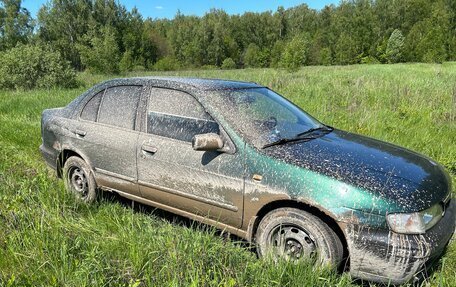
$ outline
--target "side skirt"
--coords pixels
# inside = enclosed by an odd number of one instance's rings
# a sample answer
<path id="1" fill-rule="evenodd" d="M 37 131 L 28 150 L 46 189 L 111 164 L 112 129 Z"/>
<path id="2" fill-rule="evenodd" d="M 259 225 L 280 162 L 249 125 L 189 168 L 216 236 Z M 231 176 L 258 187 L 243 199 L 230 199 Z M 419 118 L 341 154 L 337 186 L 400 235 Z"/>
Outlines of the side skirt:
<path id="1" fill-rule="evenodd" d="M 117 190 L 111 189 L 107 190 L 117 193 L 121 196 L 137 202 L 162 209 L 181 216 L 186 217 L 193 220 L 198 221 L 204 224 L 210 225 L 222 230 L 233 234 L 244 239 L 248 239 L 248 234 L 246 231 L 230 226 L 209 218 L 191 213 L 166 205 L 159 203 L 137 196 Z"/>

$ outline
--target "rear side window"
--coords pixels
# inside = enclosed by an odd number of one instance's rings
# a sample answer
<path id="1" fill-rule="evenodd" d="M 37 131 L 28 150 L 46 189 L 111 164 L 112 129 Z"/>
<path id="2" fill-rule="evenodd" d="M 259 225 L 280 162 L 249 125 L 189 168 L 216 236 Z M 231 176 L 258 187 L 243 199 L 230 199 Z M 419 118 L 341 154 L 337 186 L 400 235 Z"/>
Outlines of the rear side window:
<path id="1" fill-rule="evenodd" d="M 194 135 L 208 133 L 219 133 L 219 126 L 194 97 L 186 93 L 174 90 L 167 89 L 153 88 L 150 95 L 147 116 L 147 132 L 153 134 L 183 141 L 191 142 Z"/>
<path id="2" fill-rule="evenodd" d="M 83 109 L 81 113 L 80 118 L 85 120 L 92 121 L 97 121 L 97 116 L 99 107 L 105 90 L 102 91 L 98 93 L 89 100 Z"/>
<path id="3" fill-rule="evenodd" d="M 128 129 L 134 129 L 138 104 L 141 91 L 141 86 L 118 86 L 106 89 L 106 91 L 101 102 L 100 110 L 98 114 L 98 122 Z"/>

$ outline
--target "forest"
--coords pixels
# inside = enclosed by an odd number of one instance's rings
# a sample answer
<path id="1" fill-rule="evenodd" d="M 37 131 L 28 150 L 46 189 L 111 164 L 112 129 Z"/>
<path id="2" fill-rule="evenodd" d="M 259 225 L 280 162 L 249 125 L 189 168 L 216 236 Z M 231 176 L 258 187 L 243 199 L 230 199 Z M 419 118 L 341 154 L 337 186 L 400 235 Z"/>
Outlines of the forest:
<path id="1" fill-rule="evenodd" d="M 294 69 L 309 65 L 343 65 L 369 63 L 426 62 L 438 63 L 456 60 L 456 0 L 343 0 L 337 5 L 329 5 L 320 10 L 311 9 L 305 4 L 287 9 L 280 7 L 275 11 L 256 13 L 247 12 L 241 15 L 230 15 L 220 9 L 211 9 L 203 17 L 184 15 L 178 11 L 173 19 L 145 19 L 135 7 L 130 11 L 117 0 L 52 0 L 42 6 L 35 19 L 21 4 L 21 0 L 0 0 L 0 64 L 8 65 L 7 60 L 17 63 L 31 56 L 33 62 L 46 62 L 43 54 L 57 61 L 56 66 L 69 74 L 73 71 L 88 70 L 95 73 L 114 74 L 134 70 L 162 70 L 223 68 L 268 67 Z M 9 75 L 12 71 L 3 71 Z"/>

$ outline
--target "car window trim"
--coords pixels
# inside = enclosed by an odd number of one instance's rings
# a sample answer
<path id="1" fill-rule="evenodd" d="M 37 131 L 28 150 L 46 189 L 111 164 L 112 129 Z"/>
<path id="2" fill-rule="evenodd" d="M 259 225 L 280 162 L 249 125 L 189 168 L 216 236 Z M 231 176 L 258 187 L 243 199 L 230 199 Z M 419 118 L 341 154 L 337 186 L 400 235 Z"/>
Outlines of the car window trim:
<path id="1" fill-rule="evenodd" d="M 92 122 L 96 123 L 98 120 L 98 115 L 103 98 L 105 93 L 107 89 L 105 86 L 104 88 L 98 91 L 91 95 L 88 95 L 84 101 L 85 101 L 82 105 L 81 103 L 82 108 L 79 111 L 77 115 L 77 119 L 80 121 L 88 122 Z M 104 92 L 103 93 L 101 96 L 102 98 L 98 107 L 97 111 L 96 120 L 94 121 L 87 120 L 82 118 L 81 116 L 85 108 L 90 101 L 100 93 L 100 92 Z"/>
<path id="2" fill-rule="evenodd" d="M 186 94 L 192 97 L 199 105 L 207 115 L 215 121 L 213 117 L 212 116 L 195 96 L 190 93 L 189 92 L 171 88 L 154 86 L 150 86 L 147 96 L 147 101 L 145 113 L 146 112 L 147 114 L 150 103 L 152 89 L 155 89 L 170 90 Z M 171 115 L 173 116 L 185 118 L 197 119 L 199 118 L 187 117 L 179 115 L 165 113 L 161 113 L 164 114 Z M 147 118 L 146 116 L 144 120 L 146 125 L 145 131 L 146 130 L 147 132 Z M 201 119 L 204 120 L 206 119 Z"/>
<path id="3" fill-rule="evenodd" d="M 135 130 L 139 132 L 143 131 L 143 119 L 145 112 L 146 114 L 147 106 L 148 96 L 150 88 L 148 85 L 143 85 L 140 97 L 137 108 L 137 111 L 135 123 Z"/>
<path id="4" fill-rule="evenodd" d="M 202 121 L 209 122 L 214 122 L 218 124 L 218 122 L 214 120 L 212 116 L 208 113 L 212 120 L 199 118 L 194 117 L 190 117 L 178 115 L 167 113 L 160 112 L 156 112 L 152 111 L 152 112 L 153 113 L 175 117 L 186 119 Z M 146 113 L 147 113 L 151 112 L 151 111 L 146 111 Z M 147 117 L 146 119 L 146 124 L 147 122 Z"/>
<path id="5" fill-rule="evenodd" d="M 115 129 L 118 129 L 124 131 L 130 132 L 139 133 L 139 131 L 134 129 L 126 128 L 117 126 L 104 123 L 88 121 L 86 120 L 82 120 L 82 121 L 90 123 L 95 123 L 103 127 L 107 127 Z"/>
<path id="6" fill-rule="evenodd" d="M 184 93 L 190 95 L 203 109 L 210 117 L 215 122 L 219 125 L 220 134 L 223 138 L 229 142 L 230 146 L 234 147 L 234 150 L 231 152 L 224 152 L 227 154 L 234 155 L 238 152 L 238 148 L 227 132 L 223 125 L 218 121 L 216 117 L 213 117 L 211 113 L 209 113 L 203 104 L 192 94 L 186 91 L 182 91 L 182 90 L 152 85 L 149 85 L 145 93 L 146 101 L 145 106 L 142 112 L 143 116 L 141 120 L 142 123 L 140 132 L 149 135 L 157 136 L 163 138 L 171 140 L 175 140 L 179 142 L 187 142 L 168 137 L 152 134 L 147 132 L 147 119 L 148 109 L 150 102 L 152 89 L 154 88 L 161 89 L 172 90 Z M 181 117 L 195 119 L 191 117 L 185 117 L 181 116 Z M 173 116 L 178 116 L 177 114 Z M 166 113 L 161 113 L 164 114 Z"/>

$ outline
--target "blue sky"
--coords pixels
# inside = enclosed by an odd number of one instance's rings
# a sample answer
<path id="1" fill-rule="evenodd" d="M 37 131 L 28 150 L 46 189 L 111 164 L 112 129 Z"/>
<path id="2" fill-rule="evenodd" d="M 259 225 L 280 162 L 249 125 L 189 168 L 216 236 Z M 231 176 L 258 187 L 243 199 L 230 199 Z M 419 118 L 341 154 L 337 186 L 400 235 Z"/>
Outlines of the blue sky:
<path id="1" fill-rule="evenodd" d="M 256 12 L 261 12 L 270 10 L 275 11 L 279 5 L 287 8 L 296 6 L 302 3 L 307 3 L 311 8 L 320 9 L 329 3 L 338 4 L 340 0 L 310 0 L 306 1 L 290 0 L 285 0 L 271 1 L 265 0 L 259 1 L 237 0 L 151 0 L 122 0 L 118 1 L 131 10 L 135 5 L 144 17 L 159 18 L 173 18 L 178 9 L 185 15 L 196 15 L 201 16 L 212 8 L 221 8 L 230 14 L 241 14 L 247 11 Z M 49 0 L 23 0 L 22 5 L 29 10 L 35 19 L 38 9 Z"/>

